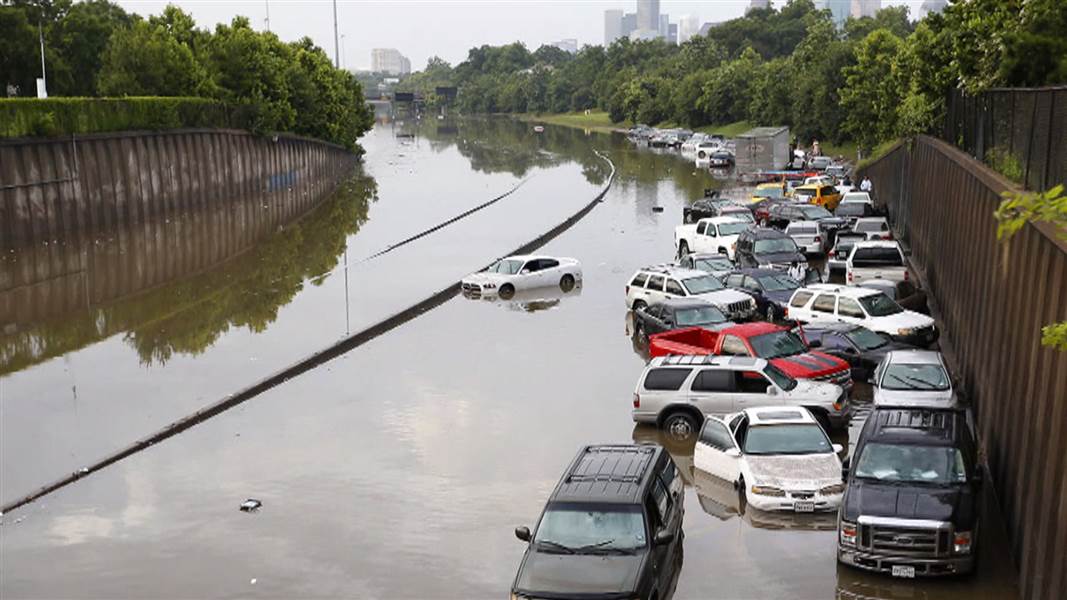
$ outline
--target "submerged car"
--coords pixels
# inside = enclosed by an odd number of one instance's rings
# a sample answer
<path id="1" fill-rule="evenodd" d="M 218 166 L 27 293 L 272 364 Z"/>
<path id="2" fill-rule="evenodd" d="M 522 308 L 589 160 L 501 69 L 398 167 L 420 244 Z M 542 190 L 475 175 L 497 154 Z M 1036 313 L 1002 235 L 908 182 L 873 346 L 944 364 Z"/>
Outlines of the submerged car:
<path id="1" fill-rule="evenodd" d="M 698 270 L 706 272 L 716 277 L 720 277 L 728 273 L 734 269 L 734 263 L 727 256 L 716 253 L 692 253 L 681 257 L 678 261 L 678 266 L 682 268 Z"/>
<path id="2" fill-rule="evenodd" d="M 956 406 L 953 384 L 940 352 L 920 350 L 901 350 L 887 353 L 875 371 L 870 381 L 874 389 L 873 398 L 875 406 L 895 406 L 951 408 Z"/>
<path id="3" fill-rule="evenodd" d="M 515 529 L 516 536 L 528 544 L 511 588 L 511 598 L 541 599 L 550 598 L 658 599 L 667 594 L 681 566 L 684 510 L 684 483 L 669 453 L 662 447 L 651 445 L 603 445 L 583 447 L 571 463 L 552 493 L 534 530 L 522 526 Z"/>
<path id="4" fill-rule="evenodd" d="M 906 350 L 914 348 L 906 344 L 894 341 L 884 334 L 877 333 L 859 325 L 849 323 L 817 322 L 793 330 L 805 340 L 809 347 L 816 348 L 825 353 L 843 360 L 849 363 L 853 379 L 864 381 L 868 380 L 887 353 L 897 350 Z"/>
<path id="5" fill-rule="evenodd" d="M 784 318 L 787 312 L 786 307 L 794 291 L 803 285 L 783 270 L 760 268 L 748 268 L 729 273 L 722 278 L 724 284 L 728 287 L 742 291 L 753 296 L 757 303 L 757 309 L 760 315 L 772 323 L 779 319 Z"/>
<path id="6" fill-rule="evenodd" d="M 494 263 L 486 269 L 467 276 L 461 282 L 461 290 L 464 294 L 474 296 L 496 293 L 501 299 L 509 299 L 518 290 L 557 285 L 564 291 L 569 291 L 582 281 L 582 269 L 578 260 L 571 258 L 563 258 L 538 255 L 517 255 L 504 258 Z"/>
<path id="7" fill-rule="evenodd" d="M 744 495 L 749 506 L 766 511 L 823 512 L 836 510 L 840 505 L 844 487 L 842 479 L 842 464 L 838 455 L 844 448 L 832 443 L 823 429 L 806 408 L 793 406 L 771 406 L 759 408 L 750 408 L 722 419 L 708 417 L 698 438 L 694 452 L 694 463 L 697 468 L 727 481 L 734 482 Z"/>
<path id="8" fill-rule="evenodd" d="M 716 305 L 698 298 L 670 299 L 634 310 L 634 332 L 639 338 L 684 327 L 702 327 L 711 329 L 733 325 Z"/>

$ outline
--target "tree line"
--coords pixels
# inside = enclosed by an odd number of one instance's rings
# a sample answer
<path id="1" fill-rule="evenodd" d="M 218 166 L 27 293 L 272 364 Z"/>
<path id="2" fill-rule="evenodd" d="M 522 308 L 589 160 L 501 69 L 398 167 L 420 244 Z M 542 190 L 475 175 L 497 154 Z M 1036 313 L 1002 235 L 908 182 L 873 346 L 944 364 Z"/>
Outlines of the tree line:
<path id="1" fill-rule="evenodd" d="M 107 0 L 3 0 L 0 4 L 0 84 L 8 96 L 34 96 L 41 66 L 39 31 L 43 33 L 49 95 L 55 96 L 90 97 L 156 96 L 209 98 L 235 105 L 251 113 L 249 122 L 255 131 L 287 131 L 357 148 L 356 140 L 371 127 L 374 117 L 365 103 L 361 86 L 351 73 L 334 67 L 326 53 L 307 37 L 287 44 L 270 32 L 255 32 L 246 17 L 237 17 L 211 31 L 197 27 L 193 17 L 171 4 L 159 15 L 144 19 Z"/>
<path id="2" fill-rule="evenodd" d="M 839 31 L 826 10 L 817 10 L 811 0 L 790 0 L 783 8 L 752 9 L 744 17 L 723 22 L 682 45 L 622 39 L 607 47 L 587 45 L 575 55 L 545 45 L 531 53 L 520 43 L 496 47 L 482 46 L 471 49 L 466 60 L 453 67 L 437 57 L 402 83 L 402 90 L 421 91 L 431 104 L 438 101 L 431 92 L 438 85 L 459 86 L 458 109 L 471 113 L 555 113 L 589 110 L 607 110 L 613 122 L 667 123 L 695 127 L 747 120 L 757 124 L 789 126 L 802 140 L 819 139 L 838 143 L 851 140 L 868 149 L 885 140 L 930 130 L 944 115 L 947 92 L 957 86 L 973 92 L 996 86 L 1033 86 L 1067 82 L 1067 3 L 1062 0 L 960 0 L 916 23 L 903 6 L 885 8 L 872 17 L 849 19 Z"/>

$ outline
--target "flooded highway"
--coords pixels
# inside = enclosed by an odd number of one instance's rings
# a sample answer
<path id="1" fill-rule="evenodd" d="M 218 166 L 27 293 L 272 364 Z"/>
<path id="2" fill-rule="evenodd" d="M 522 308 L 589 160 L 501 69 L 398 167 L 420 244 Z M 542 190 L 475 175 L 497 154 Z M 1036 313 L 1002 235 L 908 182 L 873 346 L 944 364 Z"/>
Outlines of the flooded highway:
<path id="1" fill-rule="evenodd" d="M 366 163 L 348 184 L 302 219 L 257 237 L 252 246 L 166 282 L 130 276 L 152 270 L 138 259 L 98 259 L 116 283 L 110 296 L 73 276 L 54 310 L 33 295 L 9 293 L 0 348 L 0 499 L 8 502 L 433 292 L 564 220 L 601 191 L 611 169 L 593 151 L 609 155 L 618 174 L 602 205 L 542 250 L 583 261 L 584 283 L 573 291 L 523 292 L 506 301 L 457 298 L 339 358 L 204 423 L 2 517 L 0 596 L 7 598 L 273 597 L 505 598 L 525 547 L 512 530 L 535 524 L 545 501 L 579 446 L 591 443 L 649 441 L 665 444 L 685 478 L 684 560 L 674 598 L 1015 598 L 1017 592 L 1006 540 L 991 498 L 987 498 L 977 573 L 966 579 L 906 582 L 837 566 L 833 516 L 772 515 L 746 508 L 730 485 L 693 468 L 693 443 L 676 442 L 630 420 L 631 394 L 646 360 L 628 333 L 623 287 L 638 267 L 672 259 L 671 239 L 683 205 L 720 183 L 672 154 L 635 149 L 620 138 L 551 127 L 538 136 L 522 124 L 502 119 L 378 125 L 365 141 Z M 405 238 L 519 186 L 512 194 L 486 209 L 374 260 L 363 259 Z M 25 261 L 38 260 L 27 252 L 0 265 L 8 273 L 26 273 Z M 105 240 L 105 251 L 77 248 L 77 255 L 135 252 Z M 834 442 L 854 444 L 863 412 Z M 256 513 L 237 510 L 248 497 L 263 502 Z"/>

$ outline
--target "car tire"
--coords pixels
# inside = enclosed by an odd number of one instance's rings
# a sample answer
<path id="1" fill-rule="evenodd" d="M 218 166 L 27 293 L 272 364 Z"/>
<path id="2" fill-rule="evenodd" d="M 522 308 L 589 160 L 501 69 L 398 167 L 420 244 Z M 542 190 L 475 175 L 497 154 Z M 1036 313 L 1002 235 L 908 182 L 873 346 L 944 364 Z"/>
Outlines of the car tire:
<path id="1" fill-rule="evenodd" d="M 647 303 L 642 300 L 635 300 L 632 304 L 632 311 L 636 311 L 641 309 L 647 307 Z"/>
<path id="2" fill-rule="evenodd" d="M 665 433 L 670 437 L 676 440 L 690 439 L 698 433 L 700 424 L 696 420 L 691 413 L 685 410 L 676 410 L 667 414 L 662 421 L 662 427 Z"/>
<path id="3" fill-rule="evenodd" d="M 563 292 L 569 292 L 573 290 L 575 286 L 575 279 L 573 275 L 569 274 L 564 274 L 559 282 L 560 288 Z"/>
<path id="4" fill-rule="evenodd" d="M 678 256 L 681 257 L 687 256 L 690 252 L 689 251 L 688 243 L 684 240 L 679 243 Z"/>
<path id="5" fill-rule="evenodd" d="M 501 299 L 507 300 L 513 297 L 515 293 L 515 289 L 513 285 L 509 283 L 506 283 L 501 286 L 498 291 L 498 294 Z"/>

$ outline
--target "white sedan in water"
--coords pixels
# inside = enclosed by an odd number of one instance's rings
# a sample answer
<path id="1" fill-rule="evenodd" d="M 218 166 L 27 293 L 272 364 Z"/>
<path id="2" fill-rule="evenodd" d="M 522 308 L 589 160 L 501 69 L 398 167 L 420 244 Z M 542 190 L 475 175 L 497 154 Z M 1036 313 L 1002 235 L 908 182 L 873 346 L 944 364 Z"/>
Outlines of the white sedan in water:
<path id="1" fill-rule="evenodd" d="M 694 463 L 697 468 L 741 487 L 748 504 L 754 508 L 767 511 L 820 512 L 836 510 L 840 505 L 844 489 L 841 459 L 837 456 L 843 447 L 831 443 L 825 432 L 806 408 L 793 406 L 779 406 L 748 409 L 722 418 L 707 416 L 694 450 Z"/>
<path id="2" fill-rule="evenodd" d="M 462 292 L 467 295 L 481 295 L 496 294 L 503 299 L 509 299 L 518 290 L 549 286 L 557 286 L 565 292 L 571 291 L 582 279 L 581 263 L 575 259 L 535 255 L 517 255 L 501 259 L 486 269 L 467 276 L 461 282 Z"/>

